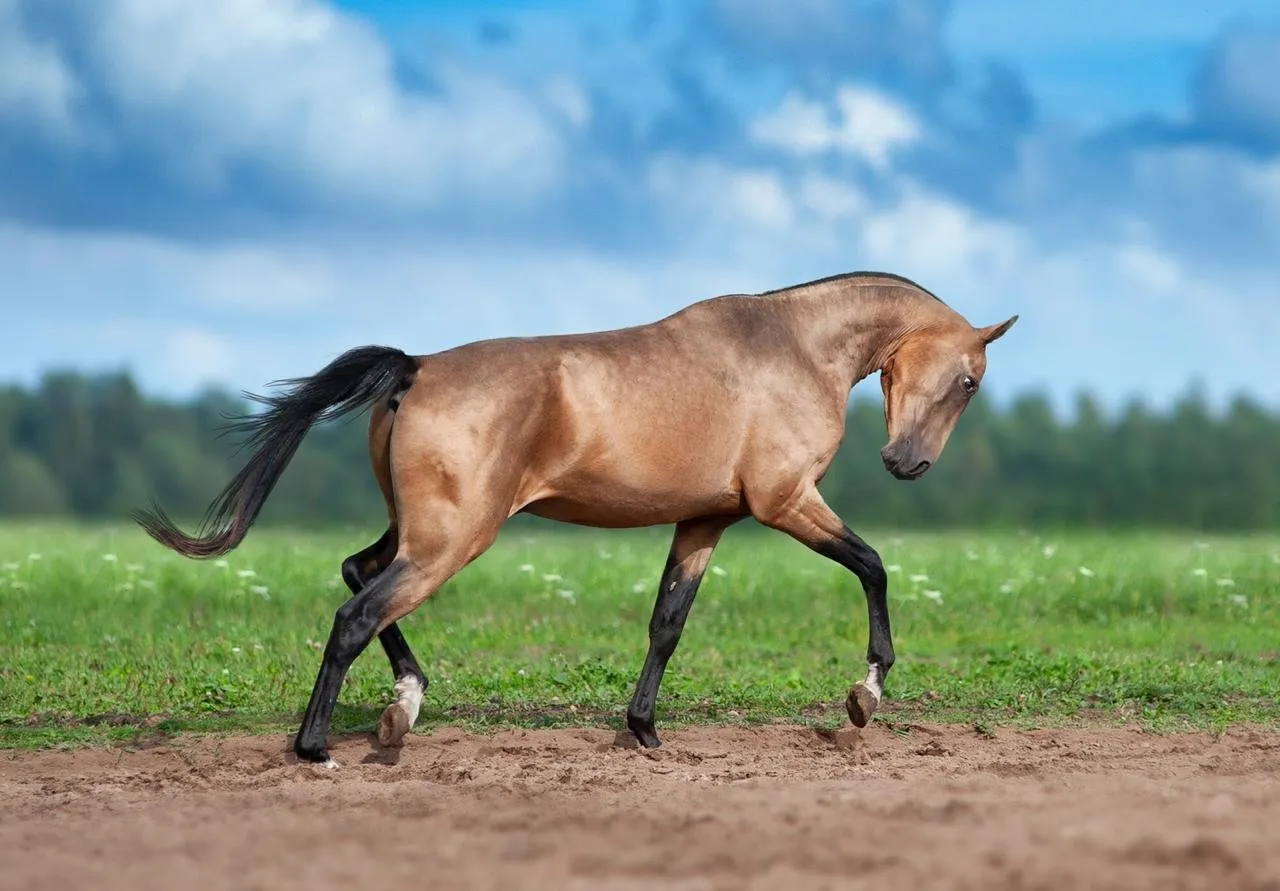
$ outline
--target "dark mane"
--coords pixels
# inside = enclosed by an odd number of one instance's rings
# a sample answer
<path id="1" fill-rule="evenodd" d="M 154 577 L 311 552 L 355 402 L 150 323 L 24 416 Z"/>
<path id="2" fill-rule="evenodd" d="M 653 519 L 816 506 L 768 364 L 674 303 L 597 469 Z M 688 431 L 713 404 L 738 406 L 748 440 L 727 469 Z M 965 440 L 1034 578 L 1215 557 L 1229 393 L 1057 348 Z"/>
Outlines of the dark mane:
<path id="1" fill-rule="evenodd" d="M 874 278 L 885 279 L 912 287 L 946 305 L 938 296 L 911 279 L 893 273 L 874 271 L 854 271 L 830 276 L 794 285 L 762 292 L 758 296 L 766 296 L 813 286 L 855 278 Z"/>

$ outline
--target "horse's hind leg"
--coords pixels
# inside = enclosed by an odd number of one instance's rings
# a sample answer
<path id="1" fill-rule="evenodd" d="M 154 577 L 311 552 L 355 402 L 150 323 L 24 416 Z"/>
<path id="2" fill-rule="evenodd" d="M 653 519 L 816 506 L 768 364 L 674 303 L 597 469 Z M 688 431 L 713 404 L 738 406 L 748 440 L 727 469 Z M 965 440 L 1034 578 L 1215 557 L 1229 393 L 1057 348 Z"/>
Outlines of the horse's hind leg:
<path id="1" fill-rule="evenodd" d="M 415 515 L 441 518 L 440 524 L 431 532 L 406 532 L 402 521 L 396 558 L 356 594 L 337 609 L 322 661 L 294 746 L 295 753 L 305 761 L 329 762 L 327 736 L 340 688 L 352 663 L 376 636 L 417 607 L 464 566 L 488 548 L 496 536 L 503 517 L 498 515 L 473 522 L 459 515 L 456 504 L 416 505 Z"/>
<path id="2" fill-rule="evenodd" d="M 396 701 L 387 707 L 379 721 L 378 737 L 383 746 L 394 746 L 399 744 L 415 723 L 428 682 L 397 624 L 393 623 L 379 633 L 378 638 L 390 663 L 395 681 Z M 342 576 L 353 596 L 358 594 L 371 580 L 394 560 L 397 548 L 396 531 L 392 526 L 374 544 L 346 559 L 342 565 Z"/>
<path id="3" fill-rule="evenodd" d="M 642 746 L 649 748 L 659 747 L 660 743 L 654 725 L 655 703 L 665 669 L 676 648 L 699 585 L 715 547 L 723 533 L 738 518 L 708 518 L 678 523 L 675 532 L 649 626 L 649 649 L 627 715 L 627 725 Z"/>

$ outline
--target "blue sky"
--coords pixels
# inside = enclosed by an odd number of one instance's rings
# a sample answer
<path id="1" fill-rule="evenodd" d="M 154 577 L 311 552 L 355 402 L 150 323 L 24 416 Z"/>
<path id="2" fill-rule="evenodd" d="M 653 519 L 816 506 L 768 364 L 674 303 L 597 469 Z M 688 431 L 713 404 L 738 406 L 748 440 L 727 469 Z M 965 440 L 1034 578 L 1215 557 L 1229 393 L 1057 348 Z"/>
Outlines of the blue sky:
<path id="1" fill-rule="evenodd" d="M 48 368 L 132 369 L 148 391 L 182 396 L 210 384 L 257 390 L 268 380 L 311 372 L 346 347 L 378 341 L 425 353 L 484 337 L 590 330 L 650 321 L 704 296 L 772 288 L 853 269 L 883 269 L 916 278 L 978 325 L 1021 313 L 1021 324 L 992 350 L 987 390 L 997 398 L 1039 388 L 1065 406 L 1083 388 L 1116 406 L 1134 395 L 1165 405 L 1198 379 L 1216 402 L 1241 392 L 1280 406 L 1280 10 L 1274 0 L 1055 3 L 984 0 L 544 0 L 401 0 L 97 0 L 0 0 L 0 297 L 7 312 L 0 380 L 33 381 Z"/>

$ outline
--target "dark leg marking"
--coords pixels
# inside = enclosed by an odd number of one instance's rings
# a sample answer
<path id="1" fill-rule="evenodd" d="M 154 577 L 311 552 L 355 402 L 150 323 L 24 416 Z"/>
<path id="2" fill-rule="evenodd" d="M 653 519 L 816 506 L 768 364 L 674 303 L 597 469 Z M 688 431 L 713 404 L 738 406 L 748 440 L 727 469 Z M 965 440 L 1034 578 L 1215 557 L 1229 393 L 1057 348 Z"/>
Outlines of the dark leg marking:
<path id="1" fill-rule="evenodd" d="M 392 530 L 388 529 L 377 542 L 345 560 L 340 571 L 344 581 L 353 595 L 358 594 L 394 557 L 396 542 Z M 417 678 L 424 692 L 428 682 L 397 624 L 393 623 L 379 634 L 379 640 L 389 661 L 396 682 L 408 675 Z"/>
<path id="2" fill-rule="evenodd" d="M 627 725 L 643 747 L 654 748 L 660 745 L 654 724 L 656 698 L 667 665 L 676 648 L 703 574 L 686 576 L 673 558 L 669 556 L 662 579 L 658 596 L 649 626 L 649 648 L 635 691 L 627 712 Z"/>
<path id="3" fill-rule="evenodd" d="M 869 638 L 867 654 L 868 672 L 866 680 L 854 685 L 846 701 L 846 708 L 852 723 L 858 727 L 864 727 L 877 707 L 882 696 L 884 680 L 895 661 L 887 600 L 887 575 L 878 553 L 843 524 L 841 535 L 813 545 L 814 550 L 838 563 L 855 574 L 864 588 L 868 608 Z"/>
<path id="4" fill-rule="evenodd" d="M 653 749 L 661 745 L 654 724 L 656 698 L 668 663 L 676 648 L 712 551 L 720 537 L 733 520 L 714 520 L 677 525 L 649 625 L 649 648 L 635 691 L 627 712 L 627 725 L 642 746 Z"/>
<path id="5" fill-rule="evenodd" d="M 323 655 L 321 666 L 294 745 L 295 752 L 300 759 L 328 763 L 327 734 L 342 683 L 352 663 L 373 639 L 388 605 L 408 565 L 397 559 L 368 583 L 361 591 L 338 608 Z"/>

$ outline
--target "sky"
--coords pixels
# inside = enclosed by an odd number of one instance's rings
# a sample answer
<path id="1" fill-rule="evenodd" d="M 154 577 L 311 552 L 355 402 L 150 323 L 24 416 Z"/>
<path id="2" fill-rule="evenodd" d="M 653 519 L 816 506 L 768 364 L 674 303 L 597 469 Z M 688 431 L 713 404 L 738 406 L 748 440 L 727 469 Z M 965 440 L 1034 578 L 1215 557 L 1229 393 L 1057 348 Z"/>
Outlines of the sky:
<path id="1" fill-rule="evenodd" d="M 268 381 L 310 373 L 350 346 L 381 342 L 422 354 L 489 337 L 597 330 L 653 321 L 707 296 L 764 291 L 842 272 L 880 269 L 914 278 L 979 326 L 1020 314 L 1019 324 L 990 350 L 985 392 L 997 400 L 1040 390 L 1065 409 L 1082 390 L 1117 408 L 1134 397 L 1164 407 L 1196 385 L 1219 406 L 1239 393 L 1280 407 L 1280 13 L 1277 1 L 951 0 L 254 0 L 0 0 L 0 380 L 32 384 L 50 369 L 131 370 L 148 393 L 183 398 L 209 386 L 260 391 Z"/>

